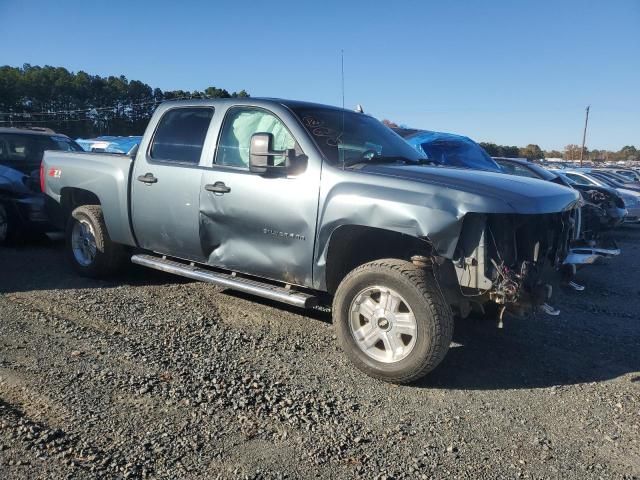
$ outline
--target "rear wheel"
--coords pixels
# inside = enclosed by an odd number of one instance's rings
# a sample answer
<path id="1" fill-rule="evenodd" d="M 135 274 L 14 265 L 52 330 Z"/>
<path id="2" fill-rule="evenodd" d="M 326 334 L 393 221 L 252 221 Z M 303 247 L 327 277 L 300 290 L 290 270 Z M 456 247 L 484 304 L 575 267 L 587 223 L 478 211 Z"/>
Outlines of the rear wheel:
<path id="1" fill-rule="evenodd" d="M 448 350 L 453 331 L 453 316 L 430 271 L 418 267 L 409 262 L 395 259 L 385 259 L 364 264 L 348 274 L 338 287 L 333 304 L 334 319 L 340 343 L 345 352 L 358 368 L 373 377 L 395 383 L 410 383 L 424 376 L 439 364 Z"/>
<path id="2" fill-rule="evenodd" d="M 101 207 L 97 205 L 87 205 L 75 208 L 68 221 L 66 230 L 67 250 L 67 255 L 74 269 L 83 275 L 91 277 L 98 277 L 107 276 L 116 272 L 122 267 L 126 259 L 126 249 L 122 246 L 111 241 L 105 225 Z"/>

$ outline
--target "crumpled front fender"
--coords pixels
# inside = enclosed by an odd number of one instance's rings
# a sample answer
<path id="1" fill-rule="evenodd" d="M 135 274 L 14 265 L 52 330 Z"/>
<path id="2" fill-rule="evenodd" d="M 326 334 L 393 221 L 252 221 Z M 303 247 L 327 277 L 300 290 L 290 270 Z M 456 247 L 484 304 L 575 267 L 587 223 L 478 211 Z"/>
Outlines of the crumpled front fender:
<path id="1" fill-rule="evenodd" d="M 455 188 L 443 181 L 425 182 L 415 181 L 392 175 L 378 176 L 356 171 L 326 169 L 323 173 L 318 220 L 313 280 L 315 288 L 324 290 L 326 286 L 325 275 L 328 249 L 332 234 L 340 227 L 346 225 L 359 225 L 387 230 L 426 239 L 431 243 L 436 254 L 448 259 L 452 259 L 461 231 L 464 217 L 468 213 L 514 213 L 535 214 L 561 211 L 576 207 L 579 197 L 569 189 L 560 190 L 555 199 L 537 202 L 515 191 L 510 191 L 508 196 L 491 189 L 481 182 L 473 192 L 468 181 L 463 187 Z M 495 174 L 503 177 L 507 175 Z"/>

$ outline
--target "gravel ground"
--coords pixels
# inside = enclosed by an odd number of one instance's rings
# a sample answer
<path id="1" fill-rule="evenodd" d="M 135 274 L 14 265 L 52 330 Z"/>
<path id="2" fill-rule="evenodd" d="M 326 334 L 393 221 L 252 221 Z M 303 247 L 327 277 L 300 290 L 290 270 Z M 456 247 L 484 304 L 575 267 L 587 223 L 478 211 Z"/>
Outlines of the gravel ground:
<path id="1" fill-rule="evenodd" d="M 399 387 L 372 380 L 352 368 L 338 349 L 328 313 L 306 312 L 135 267 L 113 281 L 92 281 L 77 277 L 65 263 L 60 242 L 40 242 L 12 249 L 0 249 L 0 477 L 9 479 L 64 478 L 444 478 L 640 478 L 640 228 L 627 227 L 615 233 L 624 255 L 579 272 L 578 279 L 588 287 L 585 292 L 556 292 L 555 304 L 563 311 L 560 317 L 541 316 L 527 320 L 509 319 L 500 331 L 493 322 L 471 319 L 457 321 L 453 347 L 440 367 L 417 386 Z"/>

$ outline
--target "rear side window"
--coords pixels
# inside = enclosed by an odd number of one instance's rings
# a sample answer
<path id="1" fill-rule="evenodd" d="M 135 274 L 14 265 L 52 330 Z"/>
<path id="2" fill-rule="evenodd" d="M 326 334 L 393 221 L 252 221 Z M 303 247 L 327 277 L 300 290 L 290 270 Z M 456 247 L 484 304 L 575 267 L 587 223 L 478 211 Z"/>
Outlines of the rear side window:
<path id="1" fill-rule="evenodd" d="M 192 108 L 177 108 L 167 111 L 161 119 L 159 123 L 151 146 L 150 157 L 155 160 L 167 162 L 194 164 L 199 163 L 208 128 L 213 114 L 213 108 L 190 107 Z"/>

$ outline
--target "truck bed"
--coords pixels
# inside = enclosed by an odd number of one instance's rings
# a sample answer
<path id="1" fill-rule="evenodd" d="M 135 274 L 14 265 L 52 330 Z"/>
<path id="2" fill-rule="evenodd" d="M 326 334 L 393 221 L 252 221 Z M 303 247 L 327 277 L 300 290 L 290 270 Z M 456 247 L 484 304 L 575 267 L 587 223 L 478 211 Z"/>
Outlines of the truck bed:
<path id="1" fill-rule="evenodd" d="M 110 236 L 113 241 L 127 245 L 136 245 L 129 223 L 129 197 L 128 186 L 133 162 L 131 157 L 125 154 L 119 154 L 76 152 L 46 151 L 43 158 L 43 175 L 45 175 L 45 193 L 55 201 L 64 205 L 71 193 L 81 191 L 91 192 L 97 197 L 102 207 L 107 228 Z"/>

